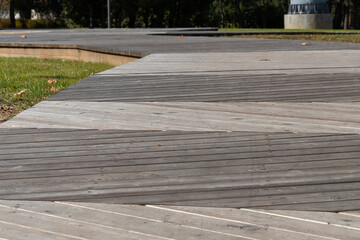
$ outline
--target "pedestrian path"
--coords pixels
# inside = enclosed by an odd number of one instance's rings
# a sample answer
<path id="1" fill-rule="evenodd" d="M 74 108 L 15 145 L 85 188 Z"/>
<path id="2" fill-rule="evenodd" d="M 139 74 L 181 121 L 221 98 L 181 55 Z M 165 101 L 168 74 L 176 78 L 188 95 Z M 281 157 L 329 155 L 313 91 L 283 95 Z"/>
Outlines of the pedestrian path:
<path id="1" fill-rule="evenodd" d="M 150 31 L 66 31 L 34 32 L 22 44 L 80 44 L 87 47 L 142 52 L 146 57 L 87 78 L 8 121 L 0 126 L 0 200 L 0 230 L 0 239 L 27 239 L 15 233 L 23 233 L 28 238 L 93 239 L 181 239 L 359 239 L 360 181 L 360 140 L 359 101 L 360 91 L 359 44 L 311 43 L 305 46 L 298 41 L 230 39 L 226 38 L 182 38 L 152 35 Z M 0 41 L 6 44 L 14 34 L 0 34 Z"/>

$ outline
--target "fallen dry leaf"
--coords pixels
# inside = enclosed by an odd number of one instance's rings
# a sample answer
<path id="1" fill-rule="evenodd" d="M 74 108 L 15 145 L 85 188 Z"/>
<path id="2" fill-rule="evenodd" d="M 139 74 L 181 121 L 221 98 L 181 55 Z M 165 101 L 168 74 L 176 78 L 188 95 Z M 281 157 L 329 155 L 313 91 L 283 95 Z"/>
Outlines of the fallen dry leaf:
<path id="1" fill-rule="evenodd" d="M 300 45 L 304 46 L 311 45 L 308 43 L 304 42 Z"/>
<path id="2" fill-rule="evenodd" d="M 270 61 L 270 59 L 260 59 L 257 61 Z"/>
<path id="3" fill-rule="evenodd" d="M 19 37 L 23 38 L 27 38 L 27 36 L 26 35 L 22 35 Z"/>
<path id="4" fill-rule="evenodd" d="M 178 36 L 178 39 L 185 38 L 183 37 L 185 36 L 182 35 Z"/>
<path id="5" fill-rule="evenodd" d="M 53 86 L 52 86 L 50 90 L 50 92 L 57 92 L 59 90 Z"/>
<path id="6" fill-rule="evenodd" d="M 17 96 L 22 97 L 23 93 L 27 92 L 28 90 L 29 89 L 25 89 L 19 92 L 14 94 L 14 96 Z"/>
<path id="7" fill-rule="evenodd" d="M 161 147 L 163 145 L 159 144 L 158 143 L 157 147 Z"/>
<path id="8" fill-rule="evenodd" d="M 49 85 L 54 84 L 58 81 L 55 79 L 49 79 L 48 82 Z"/>

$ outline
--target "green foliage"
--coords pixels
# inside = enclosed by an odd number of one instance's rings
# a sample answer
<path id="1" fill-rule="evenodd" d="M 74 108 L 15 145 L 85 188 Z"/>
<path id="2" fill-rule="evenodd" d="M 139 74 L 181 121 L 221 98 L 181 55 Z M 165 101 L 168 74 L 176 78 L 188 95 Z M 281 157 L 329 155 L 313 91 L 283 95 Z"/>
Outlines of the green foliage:
<path id="1" fill-rule="evenodd" d="M 19 28 L 39 29 L 50 28 L 63 28 L 66 26 L 65 23 L 60 20 L 36 19 L 38 20 L 16 20 L 16 27 Z M 0 19 L 0 28 L 10 28 L 10 20 L 8 19 Z"/>
<path id="2" fill-rule="evenodd" d="M 289 0 L 111 0 L 111 26 L 119 28 L 147 27 L 202 27 L 207 26 L 253 28 L 283 28 L 284 15 L 288 10 Z M 22 18 L 21 23 L 22 27 L 31 27 L 38 26 L 42 24 L 26 24 L 29 17 L 30 10 L 34 9 L 41 14 L 42 18 L 51 19 L 68 27 L 107 27 L 107 0 L 2 0 L 14 2 L 15 8 L 20 13 Z M 335 28 L 343 28 L 347 29 L 360 28 L 360 0 L 327 0 L 332 13 L 334 16 L 334 24 Z"/>
<path id="3" fill-rule="evenodd" d="M 309 34 L 304 31 L 304 34 L 289 35 L 287 34 L 269 34 L 249 35 L 235 36 L 238 37 L 252 38 L 271 39 L 278 39 L 299 40 L 319 41 L 338 42 L 360 43 L 360 34 Z"/>

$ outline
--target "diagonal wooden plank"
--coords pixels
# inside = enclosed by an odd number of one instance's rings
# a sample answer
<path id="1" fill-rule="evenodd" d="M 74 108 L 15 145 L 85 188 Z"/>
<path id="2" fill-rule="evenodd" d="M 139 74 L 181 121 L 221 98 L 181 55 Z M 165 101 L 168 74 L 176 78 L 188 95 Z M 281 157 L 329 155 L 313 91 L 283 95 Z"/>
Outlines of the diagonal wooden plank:
<path id="1" fill-rule="evenodd" d="M 32 126 L 54 128 L 63 127 L 61 128 L 100 129 L 147 130 L 171 130 L 194 131 L 241 131 L 270 132 L 337 133 L 360 133 L 360 123 L 357 117 L 360 110 L 358 103 L 337 104 L 333 103 L 297 103 L 292 105 L 285 103 L 205 103 L 201 102 L 163 103 L 114 103 L 45 101 L 28 110 L 2 125 L 0 127 L 27 127 Z"/>

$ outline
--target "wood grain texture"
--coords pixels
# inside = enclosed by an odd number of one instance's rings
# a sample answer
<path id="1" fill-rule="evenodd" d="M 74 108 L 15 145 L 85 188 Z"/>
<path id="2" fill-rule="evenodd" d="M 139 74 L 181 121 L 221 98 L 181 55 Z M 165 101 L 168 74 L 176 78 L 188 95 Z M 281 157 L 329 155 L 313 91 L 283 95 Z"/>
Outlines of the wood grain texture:
<path id="1" fill-rule="evenodd" d="M 220 75 L 237 74 L 241 76 L 249 76 L 263 74 L 263 75 L 272 74 L 285 74 L 294 75 L 347 73 L 359 74 L 359 50 L 333 50 L 331 51 L 277 51 L 255 52 L 248 52 L 216 53 L 212 52 L 204 53 L 176 53 L 152 54 L 136 61 L 100 73 L 100 75 L 109 76 L 134 75 L 197 75 L 201 74 L 212 75 Z M 266 58 L 269 61 L 261 61 Z M 341 60 L 338 59 L 341 54 Z"/>
<path id="2" fill-rule="evenodd" d="M 156 131 L 92 130 L 34 129 L 24 129 L 24 134 L 18 129 L 1 129 L 0 133 L 7 137 L 0 139 L 0 199 L 96 202 L 135 204 L 155 204 L 247 208 L 295 209 L 338 211 L 356 210 L 360 209 L 358 197 L 360 192 L 359 163 L 359 152 L 360 138 L 359 134 L 297 133 L 216 132 Z M 352 201 L 351 205 L 343 206 L 343 201 Z"/>
<path id="3" fill-rule="evenodd" d="M 359 239 L 360 181 L 360 124 L 359 120 L 360 106 L 359 44 L 310 42 L 305 48 L 300 41 L 224 38 L 158 36 L 153 34 L 165 33 L 165 29 L 145 30 L 62 30 L 28 31 L 26 39 L 15 37 L 18 31 L 0 32 L 0 46 L 44 47 L 50 44 L 75 47 L 87 50 L 147 57 L 92 76 L 26 111 L 0 126 L 0 231 L 0 239 L 252 239 Z"/>
<path id="4" fill-rule="evenodd" d="M 48 29 L 46 30 L 32 30 L 26 32 L 27 38 L 25 39 L 18 37 L 24 34 L 24 30 L 16 30 L 0 32 L 0 39 L 1 43 L 36 45 L 42 44 L 63 45 L 75 45 L 87 48 L 99 48 L 115 50 L 130 54 L 134 52 L 138 54 L 165 53 L 199 53 L 216 52 L 220 53 L 225 52 L 252 52 L 275 51 L 294 51 L 333 50 L 340 50 L 344 49 L 353 50 L 359 50 L 359 44 L 344 43 L 324 42 L 309 41 L 310 44 L 305 47 L 300 44 L 304 41 L 298 40 L 282 40 L 260 39 L 224 38 L 198 37 L 187 37 L 180 39 L 176 36 L 157 36 L 152 34 L 169 32 L 169 29 L 75 29 L 60 30 Z"/>
<path id="5" fill-rule="evenodd" d="M 0 239 L 43 239 L 47 238 L 56 239 L 109 239 L 238 239 L 256 240 L 265 239 L 285 239 L 308 240 L 343 239 L 354 240 L 359 239 L 360 222 L 358 217 L 334 213 L 314 212 L 279 211 L 244 209 L 182 207 L 151 205 L 142 206 L 128 205 L 119 205 L 90 203 L 54 202 L 0 201 L 0 230 Z"/>
<path id="6" fill-rule="evenodd" d="M 359 101 L 360 83 L 359 74 L 342 73 L 334 74 L 304 74 L 298 75 L 259 73 L 253 76 L 246 74 L 242 75 L 238 73 L 208 75 L 210 74 L 188 75 L 148 75 L 132 76 L 122 75 L 120 70 L 118 75 L 96 74 L 84 80 L 49 99 L 51 101 L 57 101 L 120 102 L 240 102 L 354 102 Z"/>
<path id="7" fill-rule="evenodd" d="M 360 110 L 360 103 L 276 103 L 254 102 L 240 103 L 236 102 L 222 103 L 187 102 L 133 102 L 129 103 L 111 102 L 106 103 L 92 102 L 81 102 L 45 101 L 28 110 L 2 125 L 3 128 L 12 127 L 22 127 L 29 128 L 33 127 L 50 128 L 106 129 L 141 130 L 169 130 L 192 131 L 238 131 L 271 132 L 320 133 L 360 133 L 360 121 L 358 117 Z"/>

